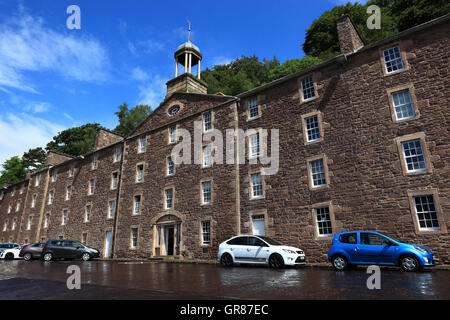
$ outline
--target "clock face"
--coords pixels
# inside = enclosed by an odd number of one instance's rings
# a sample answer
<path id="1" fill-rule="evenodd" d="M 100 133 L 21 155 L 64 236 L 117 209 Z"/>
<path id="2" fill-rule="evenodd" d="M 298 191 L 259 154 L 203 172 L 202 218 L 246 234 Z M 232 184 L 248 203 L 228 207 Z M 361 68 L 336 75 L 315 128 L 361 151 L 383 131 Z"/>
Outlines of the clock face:
<path id="1" fill-rule="evenodd" d="M 180 106 L 176 105 L 176 106 L 171 107 L 168 112 L 169 116 L 173 116 L 177 114 L 180 110 Z"/>

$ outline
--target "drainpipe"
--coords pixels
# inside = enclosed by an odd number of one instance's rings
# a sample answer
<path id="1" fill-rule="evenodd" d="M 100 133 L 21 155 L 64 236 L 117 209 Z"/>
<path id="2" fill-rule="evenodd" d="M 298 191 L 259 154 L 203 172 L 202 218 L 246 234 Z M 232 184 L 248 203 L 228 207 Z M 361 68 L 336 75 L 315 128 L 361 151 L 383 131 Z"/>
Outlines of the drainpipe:
<path id="1" fill-rule="evenodd" d="M 237 98 L 234 105 L 234 128 L 235 132 L 234 139 L 234 150 L 235 172 L 235 204 L 236 210 L 235 214 L 236 222 L 236 235 L 241 235 L 241 219 L 240 196 L 240 175 L 239 152 L 239 135 L 238 137 L 239 124 L 238 111 L 240 98 Z"/>

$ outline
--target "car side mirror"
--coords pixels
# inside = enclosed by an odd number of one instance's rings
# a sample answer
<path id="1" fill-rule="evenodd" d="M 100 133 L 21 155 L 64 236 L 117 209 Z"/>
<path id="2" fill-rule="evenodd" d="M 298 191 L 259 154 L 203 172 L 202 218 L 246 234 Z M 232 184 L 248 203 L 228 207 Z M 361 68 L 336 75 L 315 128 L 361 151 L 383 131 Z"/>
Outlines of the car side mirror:
<path id="1" fill-rule="evenodd" d="M 76 249 L 78 250 L 82 247 L 77 247 Z"/>

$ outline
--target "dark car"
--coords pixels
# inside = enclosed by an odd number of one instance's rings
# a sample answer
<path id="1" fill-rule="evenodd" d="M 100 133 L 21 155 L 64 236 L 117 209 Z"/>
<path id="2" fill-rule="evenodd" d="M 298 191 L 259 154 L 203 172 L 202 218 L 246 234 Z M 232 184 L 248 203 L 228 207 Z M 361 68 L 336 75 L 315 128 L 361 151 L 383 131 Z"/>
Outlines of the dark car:
<path id="1" fill-rule="evenodd" d="M 41 254 L 41 258 L 46 261 L 50 261 L 56 259 L 81 259 L 84 261 L 88 261 L 94 258 L 99 258 L 100 254 L 99 250 L 89 247 L 79 242 L 70 240 L 49 240 L 44 246 Z"/>
<path id="2" fill-rule="evenodd" d="M 34 244 L 24 245 L 19 254 L 19 257 L 22 257 L 27 261 L 34 259 L 39 259 L 41 256 L 43 248 L 45 245 L 45 243 L 32 243 Z"/>

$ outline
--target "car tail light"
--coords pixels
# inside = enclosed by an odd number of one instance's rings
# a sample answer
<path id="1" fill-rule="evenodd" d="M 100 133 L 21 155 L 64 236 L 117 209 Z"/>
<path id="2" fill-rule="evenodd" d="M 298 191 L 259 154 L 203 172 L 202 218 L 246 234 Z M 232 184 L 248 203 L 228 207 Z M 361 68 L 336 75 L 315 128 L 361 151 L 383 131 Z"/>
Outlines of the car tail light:
<path id="1" fill-rule="evenodd" d="M 332 248 L 333 244 L 334 243 L 332 243 L 329 248 L 329 250 Z"/>
<path id="2" fill-rule="evenodd" d="M 43 245 L 42 250 L 45 250 L 46 248 L 46 246 L 44 246 Z"/>
<path id="3" fill-rule="evenodd" d="M 30 245 L 26 245 L 21 248 L 24 249 L 28 247 Z"/>

